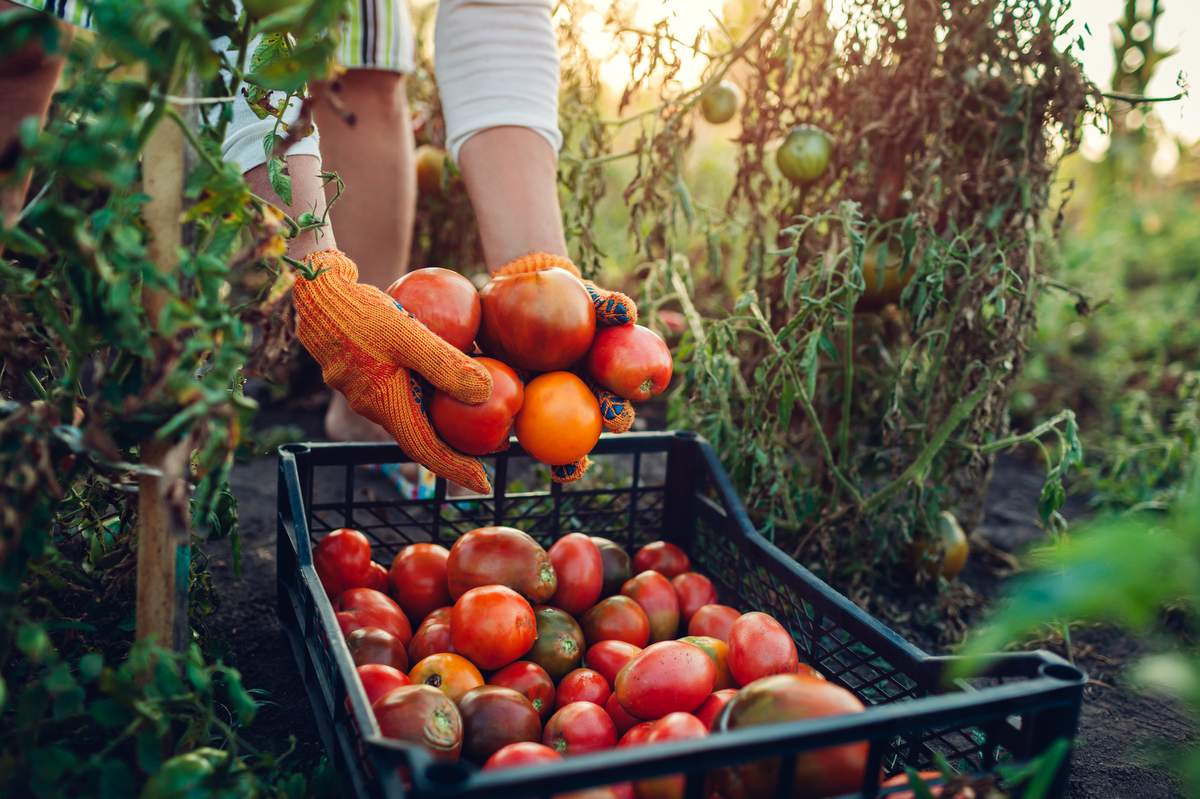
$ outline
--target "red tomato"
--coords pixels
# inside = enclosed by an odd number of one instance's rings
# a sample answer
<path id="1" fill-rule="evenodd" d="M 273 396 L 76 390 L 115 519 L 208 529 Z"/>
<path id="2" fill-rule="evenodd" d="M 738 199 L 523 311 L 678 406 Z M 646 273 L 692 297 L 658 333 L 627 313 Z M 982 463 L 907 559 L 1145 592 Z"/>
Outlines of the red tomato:
<path id="1" fill-rule="evenodd" d="M 532 608 L 526 599 L 513 590 L 501 585 L 492 585 L 470 589 L 455 602 L 451 623 L 451 639 L 455 650 L 483 669 L 494 670 L 513 662 L 530 650 L 536 638 L 536 622 Z"/>
<path id="2" fill-rule="evenodd" d="M 614 640 L 625 642 L 640 648 L 649 642 L 650 632 L 650 621 L 645 611 L 637 601 L 626 596 L 619 595 L 604 599 L 587 611 L 580 621 L 585 640 L 592 645 L 604 641 Z"/>
<path id="3" fill-rule="evenodd" d="M 460 755 L 463 739 L 462 719 L 455 704 L 441 692 L 427 685 L 411 685 L 393 689 L 372 706 L 383 736 L 419 744 L 426 748 L 439 760 L 456 761 Z"/>
<path id="4" fill-rule="evenodd" d="M 549 717 L 555 708 L 556 689 L 553 682 L 545 670 L 537 664 L 530 661 L 516 661 L 492 675 L 488 683 L 510 688 L 523 694 L 538 712 L 543 722 Z"/>
<path id="5" fill-rule="evenodd" d="M 712 692 L 717 670 L 713 661 L 704 651 L 694 645 L 677 641 L 663 641 L 649 646 L 627 663 L 616 678 L 616 694 L 621 704 L 631 715 L 643 719 L 656 719 L 673 712 L 689 712 L 698 708 Z"/>
<path id="6" fill-rule="evenodd" d="M 690 570 L 690 561 L 686 553 L 679 547 L 669 542 L 663 541 L 656 541 L 644 546 L 635 553 L 633 560 L 633 569 L 634 573 L 650 570 L 658 571 L 669 579 Z"/>
<path id="7" fill-rule="evenodd" d="M 438 689 L 456 703 L 469 691 L 484 684 L 483 678 L 477 667 L 465 658 L 454 653 L 438 653 L 427 657 L 415 664 L 408 675 L 414 684 L 424 684 Z"/>
<path id="8" fill-rule="evenodd" d="M 620 704 L 615 695 L 611 694 L 606 702 L 604 706 L 606 711 L 612 719 L 618 735 L 622 736 L 628 731 L 642 722 L 628 713 Z"/>
<path id="9" fill-rule="evenodd" d="M 616 677 L 620 670 L 635 656 L 642 651 L 642 648 L 624 641 L 616 640 L 604 640 L 591 646 L 586 652 L 585 663 L 587 667 L 600 673 L 606 679 L 610 686 L 615 684 Z"/>
<path id="10" fill-rule="evenodd" d="M 694 613 L 688 623 L 687 635 L 695 635 L 712 637 L 728 642 L 730 630 L 733 624 L 740 616 L 740 612 L 730 606 L 715 604 L 710 604 L 701 607 Z"/>
<path id="11" fill-rule="evenodd" d="M 383 629 L 395 636 L 406 646 L 412 637 L 412 630 L 408 619 L 397 603 L 385 594 L 375 589 L 362 587 L 348 589 L 339 596 L 336 606 L 337 611 L 350 614 L 356 627 L 375 627 Z"/>
<path id="12" fill-rule="evenodd" d="M 348 528 L 340 528 L 329 533 L 318 542 L 313 553 L 314 566 L 329 598 L 334 601 L 345 589 L 368 585 L 372 561 L 370 541 L 361 532 Z"/>
<path id="13" fill-rule="evenodd" d="M 671 354 L 664 340 L 655 332 L 641 325 L 626 325 L 599 328 L 587 356 L 586 368 L 595 382 L 620 396 L 635 402 L 643 402 L 663 392 L 670 381 L 674 369 Z"/>
<path id="14" fill-rule="evenodd" d="M 429 413 L 434 429 L 443 440 L 453 448 L 470 455 L 480 456 L 507 450 L 514 420 L 524 401 L 524 385 L 514 370 L 506 364 L 491 358 L 479 357 L 476 361 L 491 374 L 493 387 L 489 398 L 482 403 L 473 405 L 465 403 L 442 391 L 435 390 L 430 402 Z"/>
<path id="15" fill-rule="evenodd" d="M 619 783 L 614 785 L 588 788 L 563 794 L 557 794 L 553 799 L 636 799 L 631 783 Z"/>
<path id="16" fill-rule="evenodd" d="M 792 637 L 780 623 L 768 614 L 760 612 L 751 612 L 743 615 L 732 625 L 729 638 L 729 668 L 735 680 L 744 686 L 757 679 L 770 675 L 796 673 L 799 669 L 798 654 Z"/>
<path id="17" fill-rule="evenodd" d="M 605 538 L 593 536 L 592 539 L 599 549 L 603 563 L 604 575 L 601 596 L 608 596 L 619 593 L 621 585 L 632 576 L 629 555 L 622 547 L 615 542 Z"/>
<path id="18" fill-rule="evenodd" d="M 610 748 L 616 745 L 616 729 L 612 720 L 602 707 L 590 702 L 576 702 L 558 709 L 546 725 L 543 734 L 543 743 L 562 754 L 570 756 Z"/>
<path id="19" fill-rule="evenodd" d="M 648 736 L 653 729 L 655 722 L 649 721 L 647 722 L 641 722 L 630 728 L 623 734 L 618 744 L 619 747 L 634 746 L 645 744 Z"/>
<path id="20" fill-rule="evenodd" d="M 671 579 L 671 583 L 677 594 L 681 617 L 684 623 L 688 623 L 692 617 L 701 607 L 715 603 L 717 599 L 716 589 L 707 577 L 695 572 L 686 572 Z"/>
<path id="21" fill-rule="evenodd" d="M 508 527 L 483 527 L 468 532 L 458 539 L 451 548 L 447 564 L 447 580 L 450 596 L 456 599 L 471 588 L 496 584 L 510 587 L 534 603 L 543 603 L 555 593 L 557 586 L 556 573 L 547 553 L 531 536 L 517 529 Z"/>
<path id="22" fill-rule="evenodd" d="M 446 579 L 446 565 L 450 552 L 444 547 L 431 543 L 417 543 L 408 545 L 399 551 L 393 560 L 388 575 L 392 596 L 411 620 L 424 620 L 426 616 L 436 609 L 451 604 Z"/>
<path id="23" fill-rule="evenodd" d="M 407 669 L 409 664 L 404 644 L 388 631 L 374 627 L 364 627 L 352 631 L 346 638 L 347 646 L 356 665 L 381 664 L 403 671 Z"/>
<path id="24" fill-rule="evenodd" d="M 585 355 L 592 343 L 595 332 L 595 308 L 581 281 L 563 268 L 494 277 L 479 293 L 483 315 L 478 336 L 483 351 L 517 368 L 535 372 L 547 372 L 568 368 Z"/>
<path id="25" fill-rule="evenodd" d="M 668 714 L 654 723 L 645 740 L 646 745 L 675 741 L 707 737 L 708 728 L 692 714 L 677 712 Z M 685 787 L 685 776 L 681 773 L 639 781 L 634 785 L 638 799 L 682 799 Z M 697 775 L 694 779 L 703 779 L 702 775 Z"/>
<path id="26" fill-rule="evenodd" d="M 606 703 L 611 694 L 611 688 L 607 680 L 599 673 L 590 669 L 581 668 L 571 672 L 564 677 L 558 686 L 556 708 L 561 708 L 570 703 L 580 701 L 591 702 L 603 707 Z"/>
<path id="27" fill-rule="evenodd" d="M 578 615 L 594 605 L 601 595 L 604 573 L 603 563 L 599 549 L 590 537 L 581 533 L 571 533 L 557 540 L 550 548 L 548 553 L 557 577 L 557 589 L 549 603 L 573 615 Z"/>
<path id="28" fill-rule="evenodd" d="M 379 563 L 372 561 L 369 571 L 366 587 L 385 593 L 388 591 L 388 571 Z"/>
<path id="29" fill-rule="evenodd" d="M 463 755 L 477 763 L 482 763 L 500 749 L 512 743 L 527 741 L 536 741 L 541 738 L 542 724 L 538 713 L 526 697 L 513 689 L 492 685 L 485 685 L 473 689 L 463 696 L 459 703 L 459 710 L 463 719 L 464 735 Z"/>
<path id="30" fill-rule="evenodd" d="M 702 721 L 708 729 L 712 730 L 714 721 L 721 710 L 738 692 L 736 688 L 727 688 L 715 691 L 705 700 L 695 712 L 696 717 Z"/>
<path id="31" fill-rule="evenodd" d="M 357 667 L 357 673 L 367 696 L 369 704 L 373 704 L 378 699 L 392 689 L 411 684 L 409 678 L 401 671 L 394 667 L 381 664 L 365 664 Z"/>
<path id="32" fill-rule="evenodd" d="M 437 608 L 425 615 L 421 621 L 419 627 L 423 627 L 436 624 L 449 624 L 452 616 L 452 605 L 446 605 Z"/>
<path id="33" fill-rule="evenodd" d="M 727 644 L 719 639 L 705 636 L 686 636 L 678 640 L 695 645 L 705 652 L 713 661 L 716 668 L 716 676 L 714 682 L 714 691 L 730 688 L 735 686 L 728 664 L 729 649 Z"/>
<path id="34" fill-rule="evenodd" d="M 553 749 L 543 744 L 535 742 L 519 742 L 509 744 L 492 754 L 484 764 L 483 770 L 492 770 L 530 765 L 561 760 L 561 755 Z"/>
<path id="35" fill-rule="evenodd" d="M 886 780 L 880 784 L 880 788 L 910 787 L 910 782 L 907 773 L 900 773 Z M 920 771 L 917 776 L 923 782 L 927 783 L 943 779 L 943 775 L 937 771 Z M 915 795 L 914 791 L 899 791 L 887 794 L 886 799 L 914 799 Z M 944 795 L 944 785 L 927 785 L 925 785 L 934 799 L 938 799 Z M 963 797 L 965 793 L 957 792 L 954 798 Z"/>
<path id="36" fill-rule="evenodd" d="M 404 275 L 389 286 L 386 292 L 431 331 L 455 347 L 465 352 L 471 351 L 481 321 L 481 303 L 475 287 L 467 277 L 448 269 L 430 267 L 416 270 Z"/>
<path id="37" fill-rule="evenodd" d="M 525 401 L 515 420 L 514 428 L 518 441 L 530 456 L 543 463 L 553 465 L 570 464 L 582 458 L 592 450 L 599 438 L 603 426 L 598 402 L 591 390 L 580 378 L 571 372 L 556 371 L 542 374 L 530 381 L 526 387 Z"/>
<path id="38" fill-rule="evenodd" d="M 669 580 L 657 571 L 643 571 L 629 580 L 622 586 L 621 594 L 633 599 L 644 609 L 649 621 L 651 642 L 658 642 L 674 638 L 678 632 L 680 617 L 678 598 Z"/>
<path id="39" fill-rule="evenodd" d="M 447 622 L 437 622 L 429 624 L 423 623 L 414 635 L 408 646 L 408 651 L 410 662 L 416 663 L 433 654 L 454 651 L 451 636 L 451 625 Z"/>

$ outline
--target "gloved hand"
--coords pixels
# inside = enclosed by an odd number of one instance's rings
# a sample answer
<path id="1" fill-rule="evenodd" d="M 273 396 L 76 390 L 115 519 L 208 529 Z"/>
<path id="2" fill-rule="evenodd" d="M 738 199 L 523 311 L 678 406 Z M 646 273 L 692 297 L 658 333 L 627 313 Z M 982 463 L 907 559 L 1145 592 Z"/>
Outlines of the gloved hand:
<path id="1" fill-rule="evenodd" d="M 379 289 L 359 283 L 356 265 L 338 250 L 326 250 L 312 254 L 307 260 L 314 271 L 323 270 L 313 279 L 298 278 L 293 288 L 298 338 L 321 367 L 325 383 L 344 394 L 353 411 L 383 427 L 411 458 L 443 477 L 479 493 L 489 493 L 492 488 L 481 463 L 450 448 L 437 437 L 424 410 L 421 385 L 410 372 L 422 374 L 433 386 L 464 402 L 477 405 L 489 397 L 493 386 L 489 373 L 475 361 L 434 334 Z"/>
<path id="2" fill-rule="evenodd" d="M 496 275 L 511 275 L 559 267 L 579 277 L 592 300 L 598 326 L 619 326 L 637 324 L 637 306 L 630 298 L 622 293 L 603 289 L 590 280 L 582 280 L 580 271 L 568 258 L 542 253 L 534 253 L 514 260 L 497 271 Z M 627 432 L 632 425 L 636 414 L 632 402 L 608 390 L 592 385 L 593 392 L 596 396 L 604 429 L 613 433 Z M 554 481 L 564 483 L 581 479 L 590 464 L 586 456 L 577 462 L 551 466 L 551 474 Z"/>

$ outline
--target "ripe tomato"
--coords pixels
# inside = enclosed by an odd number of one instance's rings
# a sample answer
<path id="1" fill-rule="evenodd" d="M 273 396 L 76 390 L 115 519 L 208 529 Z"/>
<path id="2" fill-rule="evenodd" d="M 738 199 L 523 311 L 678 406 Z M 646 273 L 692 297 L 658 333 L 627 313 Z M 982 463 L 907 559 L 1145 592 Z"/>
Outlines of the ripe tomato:
<path id="1" fill-rule="evenodd" d="M 449 604 L 434 609 L 424 616 L 420 623 L 419 627 L 428 626 L 438 624 L 449 624 L 452 617 L 453 608 Z"/>
<path id="2" fill-rule="evenodd" d="M 339 597 L 335 607 L 339 612 L 339 622 L 343 621 L 341 614 L 349 614 L 355 628 L 374 627 L 383 629 L 395 636 L 405 647 L 411 639 L 412 633 L 409 621 L 397 603 L 381 591 L 369 588 L 362 587 L 347 589 Z"/>
<path id="3" fill-rule="evenodd" d="M 618 783 L 613 785 L 588 788 L 577 791 L 556 795 L 554 799 L 636 799 L 631 783 Z"/>
<path id="4" fill-rule="evenodd" d="M 649 570 L 656 571 L 668 578 L 672 578 L 690 570 L 690 560 L 684 550 L 672 543 L 664 541 L 655 541 L 644 546 L 635 553 L 633 560 L 633 573 L 638 573 Z"/>
<path id="5" fill-rule="evenodd" d="M 570 464 L 582 458 L 592 450 L 599 438 L 601 430 L 601 419 L 598 401 L 582 380 L 573 373 L 558 371 L 540 375 L 528 383 L 525 392 L 525 401 L 515 420 L 516 435 L 520 444 L 533 458 L 550 465 Z"/>
<path id="6" fill-rule="evenodd" d="M 483 351 L 517 368 L 535 372 L 548 372 L 567 368 L 580 359 L 591 346 L 596 327 L 594 306 L 582 282 L 568 271 L 560 268 L 513 275 L 495 276 L 479 293 L 482 309 L 482 320 L 478 337 Z"/>
<path id="7" fill-rule="evenodd" d="M 484 684 L 483 678 L 477 667 L 465 658 L 455 653 L 438 653 L 427 657 L 417 663 L 408 674 L 413 684 L 424 684 L 438 689 L 456 703 L 470 690 Z"/>
<path id="8" fill-rule="evenodd" d="M 388 571 L 379 563 L 372 561 L 369 569 L 367 582 L 364 587 L 386 593 L 388 590 Z"/>
<path id="9" fill-rule="evenodd" d="M 708 729 L 712 730 L 716 717 L 722 709 L 739 691 L 735 688 L 726 688 L 714 691 L 695 711 L 696 716 Z"/>
<path id="10" fill-rule="evenodd" d="M 730 630 L 733 624 L 740 616 L 740 612 L 730 606 L 715 604 L 709 604 L 698 609 L 689 621 L 687 630 L 689 635 L 700 635 L 712 637 L 728 642 Z"/>
<path id="11" fill-rule="evenodd" d="M 718 85 L 707 90 L 701 95 L 701 112 L 705 120 L 712 124 L 721 124 L 730 121 L 736 113 L 740 104 L 741 94 L 737 86 L 730 81 L 721 81 Z"/>
<path id="12" fill-rule="evenodd" d="M 690 713 L 674 712 L 654 722 L 643 743 L 650 745 L 665 742 L 701 738 L 708 736 L 708 727 Z M 639 781 L 634 785 L 638 799 L 682 799 L 685 787 L 685 776 L 681 773 Z M 695 779 L 703 779 L 698 774 Z"/>
<path id="13" fill-rule="evenodd" d="M 664 340 L 655 332 L 641 325 L 608 326 L 598 330 L 586 360 L 587 371 L 595 382 L 620 396 L 635 402 L 643 402 L 663 392 L 669 384 L 673 371 L 672 356 Z"/>
<path id="14" fill-rule="evenodd" d="M 529 651 L 535 641 L 537 628 L 533 610 L 526 599 L 512 589 L 499 585 L 472 588 L 457 599 L 454 605 L 451 623 L 451 639 L 455 650 L 483 669 L 494 670 L 513 662 Z"/>
<path id="15" fill-rule="evenodd" d="M 445 547 L 431 543 L 417 543 L 406 546 L 399 551 L 393 560 L 388 576 L 393 597 L 410 620 L 424 620 L 426 616 L 436 609 L 451 604 L 446 582 L 446 568 L 449 552 Z"/>
<path id="16" fill-rule="evenodd" d="M 535 611 L 537 630 L 537 638 L 526 659 L 539 664 L 555 682 L 579 666 L 583 655 L 585 642 L 584 635 L 578 623 L 566 611 L 546 606 L 539 606 Z"/>
<path id="17" fill-rule="evenodd" d="M 916 273 L 915 266 L 911 264 L 905 269 L 901 260 L 897 259 L 892 260 L 873 249 L 865 253 L 862 265 L 862 270 L 865 288 L 855 304 L 855 312 L 876 312 L 900 300 L 904 290 Z"/>
<path id="18" fill-rule="evenodd" d="M 932 539 L 927 538 L 914 544 L 914 559 L 917 563 L 917 568 L 927 574 L 935 573 L 948 580 L 954 579 L 963 569 L 969 556 L 969 545 L 967 537 L 955 516 L 950 511 L 942 511 L 938 517 Z"/>
<path id="19" fill-rule="evenodd" d="M 759 725 L 861 712 L 864 708 L 858 698 L 845 689 L 830 683 L 792 674 L 780 674 L 761 679 L 741 689 L 727 707 L 725 729 L 733 730 Z M 799 754 L 796 759 L 794 796 L 808 799 L 854 793 L 861 785 L 868 758 L 868 744 L 864 741 Z M 717 788 L 729 799 L 748 799 L 773 794 L 776 785 L 780 766 L 777 758 L 737 766 L 717 773 Z"/>
<path id="20" fill-rule="evenodd" d="M 730 672 L 728 664 L 729 647 L 725 642 L 715 638 L 704 636 L 687 636 L 678 640 L 695 645 L 704 651 L 713 661 L 716 668 L 716 675 L 714 681 L 714 691 L 724 689 L 733 688 L 735 684 Z"/>
<path id="21" fill-rule="evenodd" d="M 610 686 L 615 684 L 616 676 L 626 663 L 643 650 L 642 648 L 621 640 L 610 639 L 601 641 L 591 646 L 586 653 L 586 666 L 600 673 L 606 680 Z"/>
<path id="22" fill-rule="evenodd" d="M 314 566 L 329 598 L 334 601 L 345 589 L 368 585 L 372 561 L 370 541 L 361 532 L 348 528 L 340 528 L 329 533 L 318 542 L 313 553 Z"/>
<path id="23" fill-rule="evenodd" d="M 538 713 L 543 722 L 549 717 L 555 708 L 556 691 L 554 683 L 546 671 L 539 665 L 531 661 L 517 661 L 505 667 L 491 676 L 489 684 L 510 688 L 519 692 L 527 698 Z"/>
<path id="24" fill-rule="evenodd" d="M 782 174 L 795 184 L 809 184 L 818 180 L 827 169 L 833 153 L 832 140 L 826 132 L 814 125 L 801 125 L 792 129 L 776 153 L 777 164 Z"/>
<path id="25" fill-rule="evenodd" d="M 450 596 L 456 599 L 471 588 L 497 584 L 509 587 L 535 603 L 545 602 L 553 595 L 557 587 L 556 573 L 547 553 L 532 537 L 517 529 L 508 527 L 483 527 L 468 532 L 458 539 L 451 548 L 447 564 L 447 579 Z"/>
<path id="26" fill-rule="evenodd" d="M 907 773 L 900 773 L 882 782 L 880 788 L 912 787 Z M 917 775 L 920 781 L 926 783 L 943 779 L 943 775 L 937 771 L 920 771 Z M 932 785 L 926 784 L 926 788 L 934 799 L 940 799 L 945 793 L 945 785 Z M 887 794 L 887 799 L 915 799 L 915 792 L 911 791 L 900 791 Z M 968 794 L 956 791 L 952 799 L 959 799 L 968 795 L 974 796 L 974 793 Z"/>
<path id="27" fill-rule="evenodd" d="M 692 617 L 699 608 L 716 602 L 717 596 L 715 588 L 708 578 L 696 572 L 686 572 L 672 578 L 671 583 L 675 590 L 679 601 L 680 614 L 684 622 L 690 622 Z"/>
<path id="28" fill-rule="evenodd" d="M 621 594 L 634 599 L 642 608 L 648 617 L 650 628 L 650 642 L 656 642 L 674 638 L 679 628 L 680 618 L 678 599 L 674 589 L 668 579 L 656 571 L 643 571 L 630 579 L 622 586 Z"/>
<path id="29" fill-rule="evenodd" d="M 653 730 L 655 722 L 651 721 L 641 722 L 630 728 L 623 734 L 617 747 L 635 746 L 644 744 L 651 731 Z"/>
<path id="30" fill-rule="evenodd" d="M 650 631 L 650 621 L 645 611 L 635 600 L 623 595 L 617 595 L 602 600 L 586 612 L 580 621 L 586 641 L 591 645 L 610 640 L 622 641 L 640 648 L 649 643 Z"/>
<path id="31" fill-rule="evenodd" d="M 450 622 L 447 620 L 421 624 L 408 646 L 409 662 L 416 663 L 430 655 L 445 652 L 453 652 Z"/>
<path id="32" fill-rule="evenodd" d="M 463 402 L 444 392 L 435 390 L 430 405 L 430 417 L 436 432 L 450 446 L 466 454 L 480 456 L 507 450 L 514 420 L 524 401 L 524 385 L 514 370 L 506 364 L 492 358 L 480 357 L 475 360 L 491 374 L 493 388 L 489 398 L 481 404 L 473 405 Z"/>
<path id="33" fill-rule="evenodd" d="M 729 667 L 734 679 L 744 686 L 759 678 L 775 674 L 790 674 L 799 671 L 798 654 L 792 637 L 780 623 L 768 614 L 759 612 L 751 612 L 742 615 L 731 627 L 729 639 Z"/>
<path id="34" fill-rule="evenodd" d="M 417 744 L 430 751 L 438 760 L 458 761 L 463 741 L 463 728 L 461 715 L 454 703 L 440 691 L 427 685 L 410 685 L 391 690 L 372 706 L 383 736 Z"/>
<path id="35" fill-rule="evenodd" d="M 447 152 L 439 147 L 427 144 L 422 144 L 415 149 L 415 168 L 419 196 L 442 197 L 443 190 L 442 185 L 447 157 Z"/>
<path id="36" fill-rule="evenodd" d="M 551 747 L 561 754 L 569 756 L 610 748 L 616 745 L 616 729 L 612 720 L 602 707 L 590 702 L 575 702 L 558 709 L 546 725 L 543 734 L 543 743 Z"/>
<path id="37" fill-rule="evenodd" d="M 481 307 L 479 297 L 475 287 L 468 278 L 449 269 L 431 267 L 415 270 L 404 275 L 389 286 L 387 293 L 432 332 L 463 352 L 472 351 L 481 318 Z"/>
<path id="38" fill-rule="evenodd" d="M 628 713 L 620 704 L 615 695 L 611 693 L 604 705 L 605 710 L 613 721 L 617 732 L 618 736 L 622 736 L 628 731 L 642 722 Z"/>
<path id="39" fill-rule="evenodd" d="M 593 536 L 592 541 L 596 544 L 601 555 L 603 566 L 603 580 L 601 596 L 608 596 L 618 593 L 622 584 L 632 575 L 629 555 L 622 547 L 609 539 Z"/>
<path id="40" fill-rule="evenodd" d="M 616 677 L 616 694 L 621 704 L 631 715 L 643 719 L 656 719 L 673 712 L 690 712 L 698 708 L 712 692 L 716 674 L 716 668 L 711 658 L 701 649 L 691 644 L 678 641 L 663 641 L 649 646 L 629 661 Z"/>
<path id="41" fill-rule="evenodd" d="M 541 739 L 542 724 L 538 713 L 526 697 L 513 689 L 492 685 L 485 685 L 467 692 L 459 702 L 459 710 L 463 720 L 464 734 L 463 754 L 473 762 L 482 763 L 497 751 L 509 744 L 520 742 L 535 742 Z"/>
<path id="42" fill-rule="evenodd" d="M 556 573 L 558 584 L 556 592 L 549 602 L 574 616 L 580 614 L 592 606 L 600 598 L 603 582 L 603 563 L 599 549 L 589 537 L 581 533 L 571 533 L 557 540 L 549 549 L 548 553 Z"/>
<path id="43" fill-rule="evenodd" d="M 483 770 L 492 770 L 530 765 L 561 760 L 561 755 L 553 749 L 543 744 L 535 742 L 519 742 L 506 745 L 489 757 L 483 766 Z"/>
<path id="44" fill-rule="evenodd" d="M 382 664 L 373 663 L 357 666 L 357 673 L 366 694 L 369 704 L 373 704 L 380 697 L 393 689 L 410 684 L 410 679 L 400 670 L 394 667 Z"/>
<path id="45" fill-rule="evenodd" d="M 561 708 L 570 703 L 580 701 L 592 702 L 602 707 L 606 704 L 611 693 L 610 685 L 604 676 L 593 670 L 584 668 L 576 669 L 565 676 L 558 686 L 556 708 Z"/>

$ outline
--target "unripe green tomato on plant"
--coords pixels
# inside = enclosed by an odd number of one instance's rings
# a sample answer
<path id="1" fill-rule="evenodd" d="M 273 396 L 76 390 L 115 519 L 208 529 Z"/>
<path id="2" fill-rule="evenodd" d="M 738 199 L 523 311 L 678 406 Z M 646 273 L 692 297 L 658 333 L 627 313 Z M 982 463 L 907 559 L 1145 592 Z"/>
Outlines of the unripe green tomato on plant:
<path id="1" fill-rule="evenodd" d="M 781 172 L 793 183 L 805 185 L 815 182 L 824 174 L 828 167 L 833 154 L 833 143 L 828 133 L 816 126 L 806 124 L 793 127 L 776 153 L 777 164 Z"/>
<path id="2" fill-rule="evenodd" d="M 711 124 L 721 124 L 727 122 L 733 118 L 737 112 L 741 101 L 741 93 L 736 85 L 728 81 L 724 81 L 704 92 L 700 100 L 702 117 Z"/>

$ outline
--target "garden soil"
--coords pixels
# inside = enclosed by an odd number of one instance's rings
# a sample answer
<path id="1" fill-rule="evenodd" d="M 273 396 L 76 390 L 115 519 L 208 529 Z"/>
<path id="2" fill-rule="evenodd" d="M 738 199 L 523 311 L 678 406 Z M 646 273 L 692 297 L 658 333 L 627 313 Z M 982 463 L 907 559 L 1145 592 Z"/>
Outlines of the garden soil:
<path id="1" fill-rule="evenodd" d="M 264 705 L 249 734 L 252 743 L 278 753 L 294 738 L 293 769 L 308 769 L 324 755 L 304 689 L 276 614 L 275 563 L 276 462 L 273 456 L 262 456 L 235 466 L 231 483 L 239 501 L 242 544 L 242 575 L 235 575 L 229 544 L 209 545 L 208 552 L 220 606 L 207 624 L 225 658 L 242 670 L 245 685 L 258 691 Z M 1074 632 L 1073 643 L 1076 660 L 1093 678 L 1086 692 L 1068 795 L 1074 799 L 1157 799 L 1181 795 L 1181 789 L 1160 764 L 1166 756 L 1154 744 L 1181 744 L 1196 735 L 1180 710 L 1166 702 L 1132 693 L 1122 685 L 1125 668 L 1143 651 L 1140 643 L 1110 628 L 1090 628 Z M 974 533 L 995 550 L 987 558 L 975 557 L 961 580 L 977 596 L 995 597 L 1004 579 L 993 565 L 1027 548 L 1040 534 L 1033 520 L 1041 479 L 1023 462 L 1003 459 L 997 465 L 982 527 Z M 319 412 L 302 410 L 262 412 L 256 424 L 261 429 L 285 423 L 298 426 L 313 440 L 321 439 Z M 931 651 L 939 649 L 928 625 L 907 627 L 902 621 L 893 626 Z M 974 623 L 987 604 L 976 602 L 965 622 Z"/>

